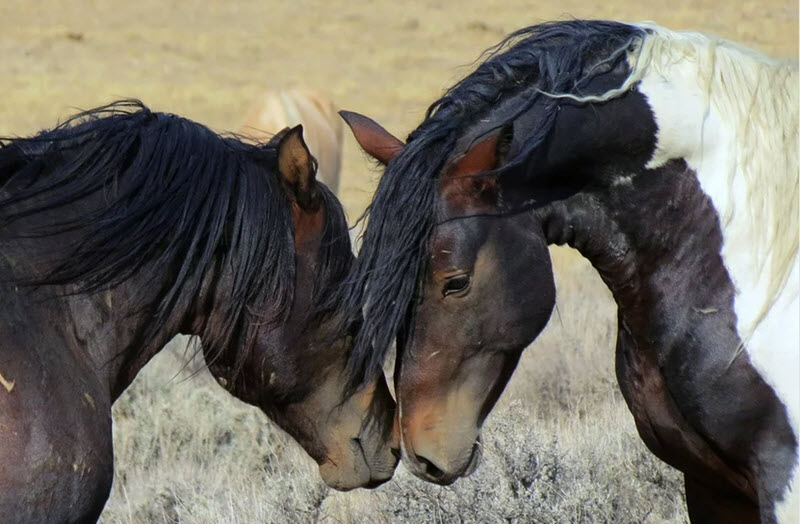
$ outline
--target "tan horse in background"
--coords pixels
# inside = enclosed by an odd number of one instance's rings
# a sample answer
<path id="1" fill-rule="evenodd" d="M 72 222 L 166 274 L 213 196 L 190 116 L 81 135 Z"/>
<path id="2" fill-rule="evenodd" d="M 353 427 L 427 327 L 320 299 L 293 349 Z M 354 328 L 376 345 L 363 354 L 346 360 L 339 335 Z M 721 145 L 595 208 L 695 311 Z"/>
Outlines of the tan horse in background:
<path id="1" fill-rule="evenodd" d="M 246 140 L 265 142 L 280 130 L 299 124 L 303 124 L 303 135 L 310 150 L 319 163 L 317 178 L 326 184 L 334 193 L 338 193 L 342 146 L 342 123 L 335 106 L 327 96 L 317 91 L 306 89 L 292 89 L 277 91 L 266 91 L 254 100 L 247 112 L 243 123 L 237 128 L 237 132 Z"/>

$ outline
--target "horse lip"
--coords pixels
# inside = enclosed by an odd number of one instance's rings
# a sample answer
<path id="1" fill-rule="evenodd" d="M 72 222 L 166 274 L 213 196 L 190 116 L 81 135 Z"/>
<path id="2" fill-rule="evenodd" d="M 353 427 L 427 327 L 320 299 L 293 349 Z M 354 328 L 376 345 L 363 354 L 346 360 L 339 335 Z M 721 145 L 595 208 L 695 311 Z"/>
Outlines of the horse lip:
<path id="1" fill-rule="evenodd" d="M 394 471 L 399 461 L 398 452 L 392 448 L 391 452 L 395 460 L 387 476 L 383 477 L 375 477 L 375 472 L 371 463 L 368 459 L 367 453 L 363 446 L 362 441 L 360 437 L 351 438 L 351 442 L 357 449 L 361 453 L 370 475 L 370 480 L 361 486 L 362 487 L 368 489 L 373 489 L 383 484 L 388 481 L 393 477 Z"/>
<path id="2" fill-rule="evenodd" d="M 458 476 L 463 477 L 467 477 L 471 475 L 476 470 L 480 463 L 482 454 L 481 447 L 481 440 L 480 435 L 473 446 L 472 455 L 470 461 L 464 471 Z"/>
<path id="3" fill-rule="evenodd" d="M 370 481 L 362 486 L 365 489 L 373 489 L 378 487 L 389 481 L 391 477 L 387 477 L 389 478 L 381 479 L 377 479 L 371 478 Z"/>
<path id="4" fill-rule="evenodd" d="M 445 486 L 451 485 L 457 480 L 471 475 L 477 468 L 480 462 L 481 455 L 478 441 L 474 444 L 472 453 L 469 461 L 460 470 L 450 474 L 446 474 L 438 476 L 430 473 L 423 462 L 419 460 L 413 452 L 409 454 L 405 446 L 401 447 L 402 460 L 411 473 L 424 480 L 438 485 Z"/>

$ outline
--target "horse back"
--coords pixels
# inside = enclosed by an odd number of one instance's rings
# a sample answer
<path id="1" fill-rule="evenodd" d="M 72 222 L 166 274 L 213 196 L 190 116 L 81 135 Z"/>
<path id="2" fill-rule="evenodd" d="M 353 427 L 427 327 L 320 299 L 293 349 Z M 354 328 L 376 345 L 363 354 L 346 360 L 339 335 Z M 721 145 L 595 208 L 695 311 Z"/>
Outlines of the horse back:
<path id="1" fill-rule="evenodd" d="M 334 192 L 338 190 L 340 174 L 343 131 L 341 120 L 337 113 L 337 108 L 327 96 L 319 92 L 305 89 L 296 89 L 283 91 L 268 91 L 261 94 L 251 105 L 246 114 L 244 121 L 238 128 L 237 132 L 253 141 L 265 142 L 280 130 L 302 124 L 304 137 L 311 152 L 319 163 L 318 178 Z"/>

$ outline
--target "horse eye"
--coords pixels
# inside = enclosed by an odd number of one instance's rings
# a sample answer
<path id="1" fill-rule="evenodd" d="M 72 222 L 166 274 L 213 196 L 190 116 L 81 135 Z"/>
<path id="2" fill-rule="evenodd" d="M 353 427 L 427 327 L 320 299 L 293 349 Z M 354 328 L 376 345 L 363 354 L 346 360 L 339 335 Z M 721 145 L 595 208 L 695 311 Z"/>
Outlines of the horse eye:
<path id="1" fill-rule="evenodd" d="M 443 288 L 443 296 L 459 293 L 467 290 L 470 284 L 470 275 L 466 274 L 461 274 L 447 279 Z"/>

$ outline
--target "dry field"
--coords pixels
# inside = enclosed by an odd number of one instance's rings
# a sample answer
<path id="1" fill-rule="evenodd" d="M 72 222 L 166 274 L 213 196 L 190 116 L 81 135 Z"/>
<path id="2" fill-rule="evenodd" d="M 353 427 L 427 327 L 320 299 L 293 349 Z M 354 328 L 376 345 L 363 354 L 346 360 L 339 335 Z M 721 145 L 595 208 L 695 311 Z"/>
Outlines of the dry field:
<path id="1" fill-rule="evenodd" d="M 484 432 L 484 463 L 473 476 L 446 488 L 423 483 L 400 468 L 394 480 L 376 490 L 336 493 L 322 485 L 312 461 L 258 411 L 230 398 L 203 373 L 189 377 L 196 363 L 184 364 L 178 342 L 151 362 L 114 408 L 117 478 L 102 521 L 115 522 L 566 522 L 686 522 L 680 475 L 651 456 L 640 442 L 616 387 L 613 371 L 614 309 L 610 296 L 588 265 L 569 251 L 554 248 L 559 294 L 558 309 L 544 335 L 527 352 Z M 798 57 L 798 4 L 792 0 L 637 2 L 631 0 L 535 2 L 501 0 L 332 2 L 319 0 L 274 1 L 75 0 L 0 0 L 0 135 L 23 135 L 51 125 L 77 108 L 88 108 L 122 97 L 138 97 L 155 109 L 179 113 L 221 130 L 234 129 L 251 99 L 263 89 L 306 85 L 328 90 L 340 106 L 369 114 L 401 136 L 411 130 L 430 101 L 466 72 L 479 53 L 515 28 L 546 20 L 573 17 L 651 20 L 675 29 L 697 29 L 740 41 L 777 57 Z M 352 220 L 368 203 L 378 176 L 349 138 L 345 150 L 341 198 Z"/>

